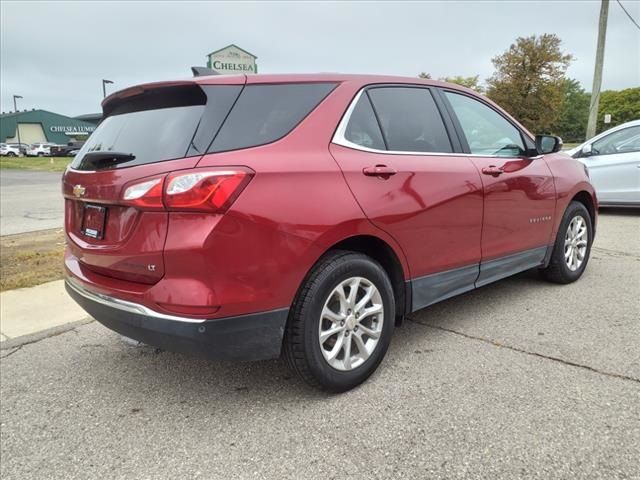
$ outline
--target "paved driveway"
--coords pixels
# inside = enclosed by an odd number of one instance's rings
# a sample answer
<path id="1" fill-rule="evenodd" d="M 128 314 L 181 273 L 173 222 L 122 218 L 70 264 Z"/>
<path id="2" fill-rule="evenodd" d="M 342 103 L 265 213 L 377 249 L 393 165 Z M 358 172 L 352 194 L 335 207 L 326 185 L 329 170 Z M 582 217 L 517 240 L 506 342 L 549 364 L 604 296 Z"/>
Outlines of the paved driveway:
<path id="1" fill-rule="evenodd" d="M 343 395 L 326 395 L 306 388 L 278 361 L 254 363 L 218 363 L 128 345 L 95 322 L 18 349 L 3 350 L 0 370 L 1 390 L 0 475 L 3 479 L 170 478 L 237 479 L 243 478 L 482 479 L 589 479 L 640 478 L 640 216 L 630 213 L 603 213 L 596 243 L 586 274 L 577 284 L 559 286 L 541 283 L 534 274 L 526 273 L 423 310 L 395 332 L 389 353 L 376 374 L 362 386 Z"/>
<path id="2" fill-rule="evenodd" d="M 0 235 L 7 235 L 54 228 L 62 228 L 64 215 L 64 202 L 61 192 L 61 173 L 55 173 L 19 170 L 4 170 L 0 171 Z"/>

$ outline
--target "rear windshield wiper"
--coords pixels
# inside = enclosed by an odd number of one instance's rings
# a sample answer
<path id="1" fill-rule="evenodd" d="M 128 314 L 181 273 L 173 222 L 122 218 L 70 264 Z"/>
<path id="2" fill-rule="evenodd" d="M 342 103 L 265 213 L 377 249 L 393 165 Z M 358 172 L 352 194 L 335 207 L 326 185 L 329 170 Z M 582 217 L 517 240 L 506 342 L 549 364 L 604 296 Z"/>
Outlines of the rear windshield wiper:
<path id="1" fill-rule="evenodd" d="M 92 151 L 84 154 L 81 163 L 82 167 L 90 166 L 94 168 L 104 168 L 132 161 L 136 158 L 132 153 L 128 153 L 111 151 Z"/>

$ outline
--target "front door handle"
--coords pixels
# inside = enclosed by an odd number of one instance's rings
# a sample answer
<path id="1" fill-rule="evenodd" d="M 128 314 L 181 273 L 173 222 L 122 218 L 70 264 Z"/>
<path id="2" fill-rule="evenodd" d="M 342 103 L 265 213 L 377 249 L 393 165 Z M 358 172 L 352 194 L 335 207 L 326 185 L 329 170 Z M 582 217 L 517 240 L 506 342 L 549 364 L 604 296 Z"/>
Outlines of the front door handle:
<path id="1" fill-rule="evenodd" d="M 499 167 L 494 166 L 496 165 L 490 165 L 490 166 L 482 168 L 482 173 L 486 175 L 490 175 L 496 177 L 500 175 L 505 172 Z"/>
<path id="2" fill-rule="evenodd" d="M 387 178 L 397 173 L 397 171 L 391 167 L 389 167 L 386 165 L 379 164 L 372 167 L 365 167 L 363 170 L 363 174 L 367 176 L 375 176 L 385 178 Z"/>

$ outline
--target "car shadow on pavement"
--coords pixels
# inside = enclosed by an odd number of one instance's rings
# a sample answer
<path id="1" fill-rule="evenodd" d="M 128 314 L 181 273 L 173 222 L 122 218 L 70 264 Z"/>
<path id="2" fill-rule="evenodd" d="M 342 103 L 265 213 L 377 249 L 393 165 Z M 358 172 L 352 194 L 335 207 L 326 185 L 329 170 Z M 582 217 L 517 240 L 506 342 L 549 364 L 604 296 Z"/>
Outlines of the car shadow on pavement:
<path id="1" fill-rule="evenodd" d="M 640 208 L 634 208 L 628 207 L 630 208 L 614 207 L 601 207 L 598 211 L 598 215 L 604 215 L 608 216 L 612 215 L 629 216 L 635 216 L 640 217 Z"/>
<path id="2" fill-rule="evenodd" d="M 96 341 L 86 340 L 81 350 L 91 349 L 91 358 L 78 358 L 77 362 L 83 365 L 94 364 L 87 373 L 95 377 L 98 385 L 103 385 L 113 393 L 113 389 L 122 389 L 123 396 L 132 390 L 154 391 L 158 395 L 174 398 L 180 397 L 187 401 L 205 398 L 214 403 L 223 395 L 225 404 L 230 400 L 244 401 L 281 402 L 283 397 L 291 400 L 324 401 L 333 395 L 310 388 L 290 370 L 283 359 L 253 362 L 223 362 L 169 352 L 144 345 L 134 345 L 117 334 L 110 332 L 105 336 L 104 327 L 96 323 L 82 328 L 90 329 L 89 336 L 96 336 Z M 416 353 L 424 353 L 426 343 L 435 331 L 417 324 L 428 318 L 428 325 L 446 325 L 448 319 L 454 318 L 458 323 L 474 318 L 474 312 L 486 304 L 488 297 L 499 308 L 524 292 L 537 288 L 544 288 L 545 284 L 539 281 L 536 272 L 527 272 L 487 287 L 445 301 L 414 313 L 394 333 L 389 353 L 372 379 L 354 390 L 367 390 L 378 376 L 386 376 L 386 369 L 393 369 L 394 365 L 416 362 Z"/>

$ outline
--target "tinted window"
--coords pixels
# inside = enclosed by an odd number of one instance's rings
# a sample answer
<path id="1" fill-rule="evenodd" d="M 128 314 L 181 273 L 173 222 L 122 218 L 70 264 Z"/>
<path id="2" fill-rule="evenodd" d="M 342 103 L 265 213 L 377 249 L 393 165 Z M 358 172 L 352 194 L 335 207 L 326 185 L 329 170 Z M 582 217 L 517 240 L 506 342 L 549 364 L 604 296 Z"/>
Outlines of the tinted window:
<path id="1" fill-rule="evenodd" d="M 440 114 L 429 90 L 420 88 L 400 87 L 386 87 L 367 90 L 372 102 L 381 125 L 382 132 L 389 150 L 413 152 L 438 152 L 447 153 L 452 152 L 452 147 Z"/>
<path id="2" fill-rule="evenodd" d="M 336 84 L 293 84 L 249 85 L 245 87 L 209 150 L 211 152 L 218 152 L 258 146 L 278 140 L 287 134 L 322 101 Z"/>
<path id="3" fill-rule="evenodd" d="M 379 125 L 367 94 L 363 93 L 360 97 L 352 112 L 344 135 L 345 139 L 356 144 L 369 148 L 382 150 L 386 149 Z"/>
<path id="4" fill-rule="evenodd" d="M 640 151 L 640 126 L 635 127 L 630 127 L 612 133 L 600 139 L 592 144 L 592 155 L 604 155 Z"/>
<path id="5" fill-rule="evenodd" d="M 83 145 L 82 143 L 69 143 L 69 146 L 83 147 L 72 163 L 73 168 L 83 170 L 92 170 L 97 166 L 83 159 L 88 152 L 109 151 L 134 154 L 135 159 L 114 166 L 113 168 L 126 167 L 174 159 L 205 152 L 207 147 L 226 116 L 242 87 L 230 85 L 206 87 L 204 91 L 198 86 L 193 85 L 186 87 L 160 88 L 126 99 L 118 100 L 106 106 L 109 115 L 104 119 Z"/>
<path id="6" fill-rule="evenodd" d="M 445 93 L 461 125 L 463 131 L 472 154 L 496 156 L 515 157 L 520 155 L 525 151 L 520 131 L 495 110 L 476 100 L 467 96 L 450 92 Z"/>

